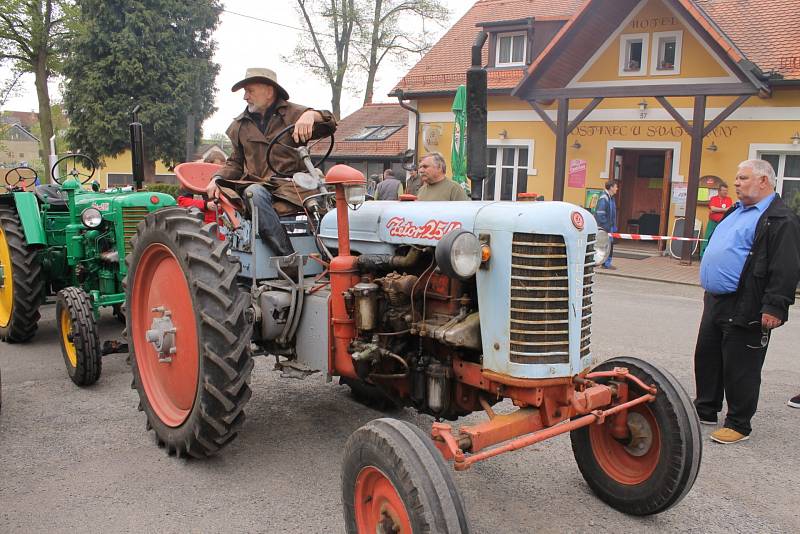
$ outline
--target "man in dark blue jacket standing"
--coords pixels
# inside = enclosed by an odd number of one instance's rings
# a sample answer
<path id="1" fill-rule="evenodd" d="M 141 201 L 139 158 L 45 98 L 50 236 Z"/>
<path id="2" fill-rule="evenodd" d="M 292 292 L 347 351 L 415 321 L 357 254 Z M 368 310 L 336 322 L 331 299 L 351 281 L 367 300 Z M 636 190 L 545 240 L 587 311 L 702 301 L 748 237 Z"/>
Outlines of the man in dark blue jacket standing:
<path id="1" fill-rule="evenodd" d="M 617 210 L 614 196 L 618 193 L 619 187 L 619 181 L 615 179 L 610 179 L 605 184 L 605 191 L 601 196 L 597 204 L 595 215 L 596 220 L 599 227 L 609 233 L 617 231 Z M 609 237 L 609 253 L 607 258 L 602 267 L 606 269 L 617 269 L 611 265 L 613 250 L 613 238 Z"/>

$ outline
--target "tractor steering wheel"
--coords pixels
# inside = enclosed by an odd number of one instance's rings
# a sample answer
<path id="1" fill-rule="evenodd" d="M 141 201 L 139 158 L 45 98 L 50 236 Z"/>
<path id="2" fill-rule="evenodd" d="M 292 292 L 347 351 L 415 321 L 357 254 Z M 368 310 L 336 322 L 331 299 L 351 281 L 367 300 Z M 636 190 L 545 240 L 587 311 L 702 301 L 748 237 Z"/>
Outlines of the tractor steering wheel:
<path id="1" fill-rule="evenodd" d="M 36 170 L 26 166 L 17 166 L 6 172 L 4 179 L 8 190 L 14 188 L 21 183 L 21 187 L 23 191 L 35 184 L 38 177 L 38 174 Z M 16 180 L 12 182 L 15 177 Z"/>
<path id="2" fill-rule="evenodd" d="M 281 172 L 274 167 L 271 160 L 271 154 L 274 146 L 279 145 L 282 147 L 296 152 L 298 147 L 288 145 L 280 141 L 284 137 L 288 134 L 292 133 L 295 125 L 291 124 L 276 134 L 270 142 L 267 148 L 266 157 L 266 161 L 269 169 L 278 177 L 291 178 L 291 175 Z M 310 142 L 306 142 L 303 146 L 310 152 L 310 149 L 328 136 L 330 139 L 330 144 L 327 151 L 320 161 L 312 166 L 316 168 L 321 168 L 323 163 L 326 161 L 333 149 L 335 139 L 333 134 Z"/>
<path id="3" fill-rule="evenodd" d="M 51 176 L 54 182 L 60 185 L 68 178 L 73 178 L 83 185 L 89 182 L 96 172 L 96 164 L 91 158 L 83 154 L 69 154 L 58 159 L 51 168 Z M 60 174 L 65 178 L 61 181 L 56 175 L 56 170 L 61 170 L 60 166 L 64 161 L 63 174 Z M 88 174 L 84 171 L 77 169 L 78 161 L 81 161 L 81 167 L 89 170 Z M 72 160 L 70 165 L 68 160 Z"/>

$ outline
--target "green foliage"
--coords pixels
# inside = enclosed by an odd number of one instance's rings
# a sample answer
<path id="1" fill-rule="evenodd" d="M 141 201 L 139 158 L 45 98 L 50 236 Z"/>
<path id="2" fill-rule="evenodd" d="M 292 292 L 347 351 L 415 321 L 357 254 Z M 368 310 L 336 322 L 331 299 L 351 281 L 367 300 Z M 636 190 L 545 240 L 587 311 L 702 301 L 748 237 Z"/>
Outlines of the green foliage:
<path id="1" fill-rule="evenodd" d="M 177 199 L 180 189 L 178 185 L 173 184 L 155 183 L 146 184 L 145 190 L 151 192 L 157 192 L 164 193 L 168 194 Z"/>
<path id="2" fill-rule="evenodd" d="M 128 127 L 134 106 L 141 105 L 139 116 L 145 134 L 145 152 L 148 162 L 162 160 L 170 166 L 184 159 L 187 115 L 193 114 L 198 125 L 213 112 L 214 80 L 220 67 L 211 61 L 215 47 L 212 35 L 222 8 L 217 0 L 198 0 L 191 2 L 175 0 L 85 0 L 80 2 L 80 25 L 71 44 L 71 53 L 65 64 L 65 81 L 64 102 L 71 122 L 67 136 L 73 150 L 78 149 L 95 159 L 116 155 L 128 148 L 130 140 Z M 199 126 L 194 136 L 199 141 Z"/>

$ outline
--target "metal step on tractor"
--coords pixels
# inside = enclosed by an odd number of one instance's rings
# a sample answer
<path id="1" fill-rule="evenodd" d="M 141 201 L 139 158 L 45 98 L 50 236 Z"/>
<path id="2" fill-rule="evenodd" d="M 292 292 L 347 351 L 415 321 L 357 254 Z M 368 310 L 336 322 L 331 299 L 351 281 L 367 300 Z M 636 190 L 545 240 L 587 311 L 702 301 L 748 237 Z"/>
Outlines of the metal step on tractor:
<path id="1" fill-rule="evenodd" d="M 590 212 L 564 202 L 365 202 L 365 178 L 360 172 L 340 164 L 331 168 L 323 178 L 303 147 L 297 149 L 309 171 L 291 177 L 301 187 L 317 186 L 320 193 L 308 198 L 301 214 L 285 222 L 297 254 L 278 258 L 255 234 L 256 222 L 227 208 L 221 216 L 223 224 L 204 223 L 201 212 L 169 208 L 153 212 L 140 223 L 128 260 L 127 321 L 133 380 L 148 427 L 171 455 L 202 458 L 219 453 L 240 431 L 250 396 L 249 380 L 255 355 L 272 355 L 285 375 L 301 376 L 318 371 L 351 387 L 357 395 L 413 408 L 436 419 L 429 434 L 406 422 L 381 417 L 352 433 L 344 451 L 342 482 L 344 518 L 348 532 L 468 532 L 467 515 L 447 462 L 460 472 L 480 461 L 569 432 L 574 457 L 587 483 L 602 500 L 625 513 L 640 515 L 660 513 L 679 502 L 693 486 L 701 461 L 700 425 L 686 391 L 669 373 L 639 359 L 620 357 L 595 365 L 591 341 L 594 267 L 606 251 L 595 250 L 597 229 Z M 468 73 L 470 151 L 468 169 L 475 192 L 485 176 L 486 73 L 477 67 Z M 486 412 L 486 420 L 454 429 L 449 422 L 476 411 Z M 289 126 L 270 146 L 292 131 Z"/>
<path id="2" fill-rule="evenodd" d="M 98 183 L 92 180 L 97 165 L 88 157 L 80 154 L 70 154 L 59 159 L 52 167 L 52 183 L 39 185 L 35 170 L 25 167 L 12 168 L 5 175 L 5 190 L 0 196 L 0 340 L 9 343 L 22 343 L 31 340 L 37 331 L 41 305 L 50 297 L 55 297 L 59 341 L 69 377 L 80 387 L 96 383 L 101 373 L 102 355 L 96 324 L 101 307 L 113 307 L 117 316 L 124 321 L 121 308 L 126 297 L 121 284 L 127 270 L 124 259 L 131 247 L 130 240 L 139 222 L 152 211 L 176 204 L 174 197 L 162 193 L 139 191 L 130 186 L 101 191 Z"/>

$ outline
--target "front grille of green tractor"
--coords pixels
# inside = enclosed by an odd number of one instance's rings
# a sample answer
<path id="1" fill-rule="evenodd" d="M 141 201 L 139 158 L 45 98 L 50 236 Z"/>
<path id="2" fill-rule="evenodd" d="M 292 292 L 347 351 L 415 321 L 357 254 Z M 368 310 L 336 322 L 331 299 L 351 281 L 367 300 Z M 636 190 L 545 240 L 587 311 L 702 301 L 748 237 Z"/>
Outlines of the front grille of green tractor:
<path id="1" fill-rule="evenodd" d="M 569 311 L 570 307 L 568 261 L 566 247 L 563 236 L 538 234 L 514 233 L 512 248 L 510 343 L 510 360 L 515 363 L 528 364 L 546 364 L 569 363 Z M 590 353 L 591 304 L 593 276 L 594 238 L 593 234 L 590 238 L 584 261 L 580 342 L 581 357 Z"/>
<path id="2" fill-rule="evenodd" d="M 147 216 L 149 212 L 146 207 L 123 207 L 123 236 L 125 247 L 125 251 L 126 255 L 130 253 L 132 248 L 130 241 L 133 235 L 136 233 L 139 222 L 143 220 Z"/>

